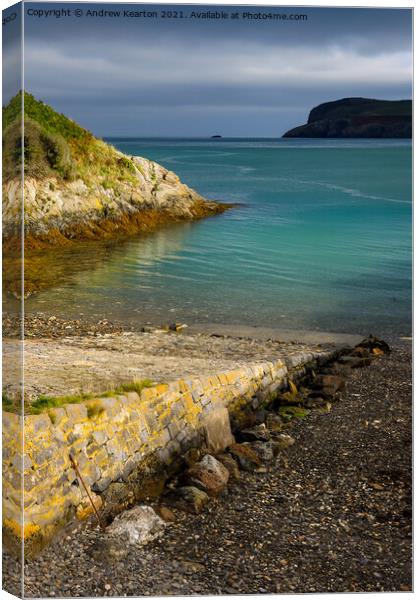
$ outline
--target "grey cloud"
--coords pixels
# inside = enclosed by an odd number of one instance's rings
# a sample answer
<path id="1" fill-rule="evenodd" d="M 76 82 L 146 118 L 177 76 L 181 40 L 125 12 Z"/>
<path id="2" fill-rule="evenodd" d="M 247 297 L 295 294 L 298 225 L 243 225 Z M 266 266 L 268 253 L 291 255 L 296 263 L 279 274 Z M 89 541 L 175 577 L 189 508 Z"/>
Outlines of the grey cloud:
<path id="1" fill-rule="evenodd" d="M 348 95 L 389 98 L 410 97 L 412 79 L 410 21 L 410 11 L 306 9 L 309 16 L 308 22 L 298 26 L 245 23 L 232 27 L 231 23 L 189 23 L 110 21 L 37 21 L 26 19 L 26 88 L 99 134 L 146 135 L 204 135 L 222 125 L 225 135 L 269 135 L 300 123 L 314 104 Z"/>

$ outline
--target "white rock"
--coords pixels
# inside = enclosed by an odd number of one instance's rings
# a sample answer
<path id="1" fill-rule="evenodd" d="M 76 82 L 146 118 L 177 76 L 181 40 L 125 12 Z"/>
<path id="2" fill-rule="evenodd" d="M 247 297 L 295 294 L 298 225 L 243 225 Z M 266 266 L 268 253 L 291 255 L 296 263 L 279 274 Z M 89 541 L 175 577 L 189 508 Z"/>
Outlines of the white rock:
<path id="1" fill-rule="evenodd" d="M 143 545 L 155 539 L 160 536 L 166 524 L 155 512 L 150 506 L 137 506 L 130 510 L 124 512 L 117 516 L 112 523 L 107 529 L 107 532 L 113 536 L 121 536 L 127 539 L 129 544 Z"/>

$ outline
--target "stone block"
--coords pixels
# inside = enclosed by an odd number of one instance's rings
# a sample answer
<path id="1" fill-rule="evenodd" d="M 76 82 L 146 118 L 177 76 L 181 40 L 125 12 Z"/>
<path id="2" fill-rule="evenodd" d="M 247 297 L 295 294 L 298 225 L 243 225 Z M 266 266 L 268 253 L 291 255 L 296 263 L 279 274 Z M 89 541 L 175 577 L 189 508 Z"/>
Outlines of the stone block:
<path id="1" fill-rule="evenodd" d="M 210 413 L 207 413 L 201 421 L 205 437 L 205 445 L 210 451 L 216 453 L 224 451 L 225 449 L 235 441 L 232 434 L 231 430 L 229 414 L 227 408 L 220 408 Z"/>
<path id="2" fill-rule="evenodd" d="M 165 445 L 169 443 L 172 438 L 171 437 L 167 426 L 165 429 L 163 429 L 159 437 L 159 445 L 164 447 Z"/>
<path id="3" fill-rule="evenodd" d="M 181 427 L 178 421 L 176 420 L 177 421 L 172 421 L 172 422 L 167 428 L 168 431 L 172 440 L 175 439 L 178 434 L 181 430 Z"/>
<path id="4" fill-rule="evenodd" d="M 65 406 L 65 410 L 69 418 L 75 423 L 80 423 L 87 420 L 87 407 L 83 404 L 69 404 Z"/>
<path id="5" fill-rule="evenodd" d="M 18 430 L 23 428 L 23 422 L 21 416 L 13 413 L 2 411 L 2 431 L 5 433 L 11 433 Z"/>
<path id="6" fill-rule="evenodd" d="M 104 476 L 92 484 L 92 490 L 96 492 L 96 493 L 100 493 L 107 489 L 110 485 L 112 482 L 112 478 L 109 476 Z"/>
<path id="7" fill-rule="evenodd" d="M 21 455 L 23 454 L 16 453 L 12 461 L 12 465 L 15 470 L 19 474 L 30 470 L 33 465 L 33 462 L 28 454 Z"/>
<path id="8" fill-rule="evenodd" d="M 29 439 L 34 439 L 39 434 L 44 433 L 50 429 L 51 425 L 51 421 L 47 414 L 41 414 L 37 415 L 26 415 L 24 421 L 24 435 Z"/>
<path id="9" fill-rule="evenodd" d="M 157 390 L 153 387 L 149 388 L 146 388 L 141 391 L 141 401 L 149 401 L 155 399 L 157 395 Z"/>
<path id="10" fill-rule="evenodd" d="M 44 464 L 48 462 L 53 458 L 54 454 L 54 448 L 51 446 L 45 446 L 38 449 L 33 450 L 31 454 L 32 454 L 32 459 L 36 467 L 42 466 Z"/>
<path id="11" fill-rule="evenodd" d="M 107 433 L 106 430 L 96 430 L 91 433 L 91 436 L 97 445 L 103 445 L 109 438 Z"/>
<path id="12" fill-rule="evenodd" d="M 148 429 L 151 434 L 155 433 L 158 429 L 159 428 L 157 420 L 155 416 L 155 415 L 150 412 L 148 412 L 144 415 L 147 426 Z"/>
<path id="13" fill-rule="evenodd" d="M 117 397 L 110 397 L 108 398 L 100 398 L 100 404 L 103 408 L 107 418 L 111 419 L 118 416 L 121 410 L 121 406 L 120 402 Z"/>
<path id="14" fill-rule="evenodd" d="M 141 429 L 139 435 L 140 439 L 143 444 L 145 444 L 148 442 L 149 438 L 149 433 L 147 429 Z"/>
<path id="15" fill-rule="evenodd" d="M 112 460 L 123 461 L 127 458 L 127 454 L 124 448 L 123 449 L 114 437 L 113 439 L 108 441 L 106 444 L 106 448 L 108 453 L 112 456 Z"/>
<path id="16" fill-rule="evenodd" d="M 138 393 L 134 391 L 131 391 L 126 394 L 127 399 L 129 404 L 138 404 L 140 401 L 140 397 Z"/>
<path id="17" fill-rule="evenodd" d="M 49 416 L 54 428 L 54 429 L 58 429 L 64 420 L 68 419 L 67 413 L 63 407 L 59 407 L 57 408 L 53 408 L 48 411 Z"/>
<path id="18" fill-rule="evenodd" d="M 52 431 L 52 437 L 53 441 L 57 442 L 57 445 L 60 447 L 67 444 L 67 440 L 65 435 L 62 429 L 54 425 L 54 427 Z"/>
<path id="19" fill-rule="evenodd" d="M 158 384 L 153 388 L 151 388 L 155 390 L 156 395 L 160 395 L 158 396 L 165 394 L 169 391 L 169 387 L 168 384 Z"/>
<path id="20" fill-rule="evenodd" d="M 124 481 L 127 481 L 128 477 L 134 470 L 137 466 L 138 465 L 138 461 L 131 457 L 125 463 L 122 468 L 121 473 L 122 477 Z"/>

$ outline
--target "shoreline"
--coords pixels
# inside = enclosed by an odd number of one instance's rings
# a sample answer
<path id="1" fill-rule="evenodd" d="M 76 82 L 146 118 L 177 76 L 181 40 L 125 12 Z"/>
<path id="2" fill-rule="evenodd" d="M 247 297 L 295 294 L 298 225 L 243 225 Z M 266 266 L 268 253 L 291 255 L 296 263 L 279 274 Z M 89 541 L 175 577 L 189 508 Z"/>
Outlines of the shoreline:
<path id="1" fill-rule="evenodd" d="M 35 559 L 25 561 L 25 593 L 28 597 L 63 596 L 83 597 L 104 595 L 159 596 L 201 594 L 296 593 L 411 591 L 411 467 L 409 462 L 411 438 L 411 354 L 398 349 L 389 355 L 378 357 L 369 368 L 351 370 L 343 393 L 328 411 L 314 410 L 307 418 L 294 420 L 288 430 L 296 442 L 260 473 L 240 472 L 240 479 L 230 482 L 228 493 L 214 499 L 201 514 L 192 515 L 173 508 L 174 518 L 161 539 L 149 543 L 145 552 L 125 550 L 123 560 L 107 551 L 107 539 L 93 521 L 47 548 Z M 9 590 L 18 589 L 20 568 L 17 560 L 4 550 L 4 575 Z M 81 579 L 68 577 L 85 569 L 86 564 L 92 566 L 91 573 Z M 159 503 L 158 499 L 148 499 L 153 506 Z M 228 547 L 228 554 L 219 550 Z"/>
<path id="2" fill-rule="evenodd" d="M 156 327 L 149 324 L 143 327 L 128 327 L 121 323 L 103 319 L 95 321 L 84 319 L 71 320 L 39 314 L 25 316 L 25 410 L 32 411 L 32 404 L 44 397 L 69 402 L 82 402 L 92 397 L 107 394 L 123 386 L 149 381 L 154 385 L 186 378 L 205 376 L 236 370 L 248 365 L 288 358 L 299 352 L 326 351 L 338 351 L 355 347 L 365 336 L 314 331 L 288 330 L 244 326 L 194 325 L 175 331 L 176 324 Z M 3 408 L 17 413 L 19 391 L 21 346 L 20 339 L 20 318 L 4 314 L 3 319 Z M 400 338 L 386 339 L 392 347 L 410 351 L 411 339 Z"/>
<path id="3" fill-rule="evenodd" d="M 25 317 L 25 404 L 30 411 L 32 403 L 44 396 L 55 398 L 72 397 L 73 401 L 82 401 L 85 395 L 100 395 L 130 383 L 146 381 L 156 384 L 227 372 L 268 361 L 287 360 L 294 355 L 320 351 L 333 352 L 352 346 L 345 340 L 300 340 L 295 336 L 290 339 L 263 336 L 251 337 L 223 335 L 201 331 L 189 332 L 189 328 L 178 332 L 165 328 L 145 327 L 140 330 L 128 329 L 106 320 L 90 323 L 80 320 L 68 321 L 53 316 L 45 319 Z M 20 380 L 19 376 L 21 344 L 19 336 L 19 319 L 6 319 L 4 323 L 3 351 L 4 367 L 3 389 L 11 408 L 15 405 L 19 389 L 15 382 Z"/>
<path id="4" fill-rule="evenodd" d="M 25 336 L 31 338 L 54 338 L 78 336 L 88 336 L 92 337 L 114 333 L 119 334 L 126 332 L 143 333 L 169 330 L 176 324 L 171 321 L 166 322 L 145 320 L 141 323 L 129 323 L 114 319 L 109 319 L 102 315 L 98 318 L 91 318 L 83 316 L 79 318 L 65 317 L 57 317 L 56 315 L 42 312 L 26 312 L 24 318 Z M 372 332 L 356 333 L 302 329 L 291 329 L 251 325 L 220 323 L 181 323 L 181 330 L 176 334 L 195 336 L 204 335 L 214 337 L 227 337 L 263 341 L 273 341 L 355 345 Z M 3 338 L 15 339 L 20 337 L 20 317 L 5 309 L 2 316 L 3 324 Z M 387 335 L 375 331 L 371 333 L 383 338 L 391 345 L 404 347 L 412 344 L 412 335 L 393 334 Z"/>

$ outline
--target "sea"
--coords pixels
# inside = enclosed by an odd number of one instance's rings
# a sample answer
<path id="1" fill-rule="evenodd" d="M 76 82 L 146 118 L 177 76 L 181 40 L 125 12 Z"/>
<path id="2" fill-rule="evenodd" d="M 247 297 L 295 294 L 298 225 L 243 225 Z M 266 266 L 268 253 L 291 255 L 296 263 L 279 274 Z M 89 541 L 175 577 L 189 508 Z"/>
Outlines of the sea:
<path id="1" fill-rule="evenodd" d="M 113 319 L 132 325 L 172 323 L 241 325 L 279 329 L 409 336 L 411 332 L 412 285 L 412 149 L 410 140 L 260 139 L 162 139 L 113 138 L 106 140 L 130 156 L 145 156 L 176 172 L 183 181 L 206 198 L 235 204 L 233 208 L 221 215 L 196 222 L 177 224 L 115 244 L 98 242 L 95 250 L 80 248 L 56 257 L 69 276 L 55 286 L 27 299 L 27 312 L 45 312 L 63 316 Z"/>

